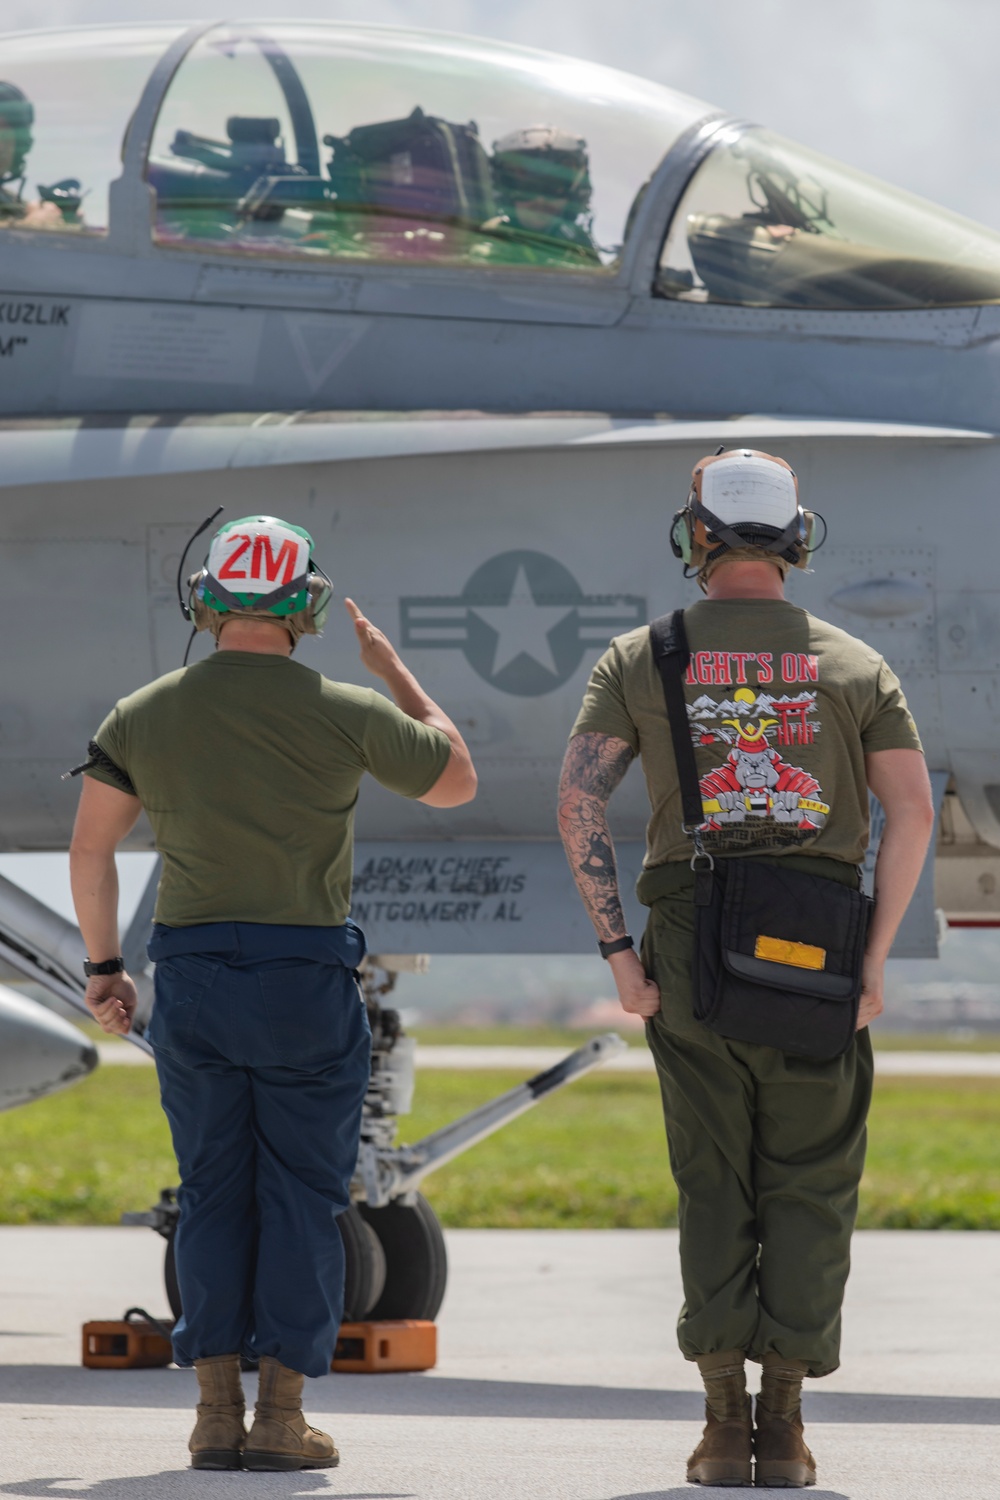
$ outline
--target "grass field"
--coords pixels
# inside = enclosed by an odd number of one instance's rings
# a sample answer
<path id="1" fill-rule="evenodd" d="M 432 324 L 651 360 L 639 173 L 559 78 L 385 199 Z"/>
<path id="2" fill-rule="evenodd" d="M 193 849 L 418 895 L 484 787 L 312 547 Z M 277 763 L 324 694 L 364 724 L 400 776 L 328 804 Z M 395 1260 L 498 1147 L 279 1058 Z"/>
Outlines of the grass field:
<path id="1" fill-rule="evenodd" d="M 425 1190 L 446 1225 L 453 1227 L 661 1227 L 676 1223 L 676 1197 L 668 1170 L 656 1081 L 653 1077 L 607 1074 L 579 1080 L 427 1180 Z M 149 1207 L 177 1174 L 152 1069 L 107 1067 L 67 1092 L 0 1115 L 0 1223 L 114 1224 L 123 1210 Z M 863 1227 L 1000 1229 L 1000 1081 L 884 1079 L 877 1084 L 860 1218 Z M 413 1140 L 520 1081 L 520 1074 L 440 1072 L 421 1073 L 414 1114 L 404 1121 L 406 1139 Z"/>
<path id="2" fill-rule="evenodd" d="M 556 1046 L 570 1050 L 579 1047 L 591 1037 L 615 1030 L 632 1047 L 645 1048 L 644 1030 L 618 1024 L 603 1031 L 543 1025 L 537 1026 L 494 1025 L 482 1027 L 465 1025 L 431 1025 L 421 1024 L 406 1027 L 408 1033 L 427 1046 Z M 991 1052 L 1000 1051 L 1000 1031 L 958 1030 L 944 1033 L 891 1031 L 875 1027 L 871 1033 L 875 1050 Z M 81 1022 L 80 1027 L 92 1040 L 106 1044 L 111 1040 L 95 1023 Z"/>

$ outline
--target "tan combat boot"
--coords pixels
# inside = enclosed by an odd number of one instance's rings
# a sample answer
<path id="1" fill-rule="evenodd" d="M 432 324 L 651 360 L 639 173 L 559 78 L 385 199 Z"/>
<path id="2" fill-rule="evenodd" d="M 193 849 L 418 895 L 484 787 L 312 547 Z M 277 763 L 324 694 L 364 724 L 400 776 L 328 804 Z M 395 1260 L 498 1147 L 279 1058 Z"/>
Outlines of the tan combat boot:
<path id="1" fill-rule="evenodd" d="M 246 1435 L 244 1424 L 245 1405 L 240 1376 L 240 1357 L 235 1353 L 196 1360 L 194 1364 L 199 1384 L 200 1399 L 197 1408 L 197 1421 L 188 1444 L 193 1468 L 219 1470 L 239 1469 Z"/>
<path id="2" fill-rule="evenodd" d="M 763 1356 L 761 1390 L 756 1403 L 756 1425 L 754 1439 L 756 1486 L 761 1487 L 805 1487 L 816 1484 L 816 1464 L 804 1441 L 801 1411 L 801 1384 L 808 1367 L 803 1361 L 784 1359 L 772 1351 Z"/>
<path id="3" fill-rule="evenodd" d="M 253 1424 L 244 1449 L 243 1466 L 249 1470 L 281 1471 L 335 1467 L 339 1462 L 339 1454 L 330 1436 L 308 1425 L 302 1414 L 303 1375 L 284 1366 L 272 1357 L 264 1356 L 260 1362 L 258 1395 Z"/>
<path id="4" fill-rule="evenodd" d="M 747 1393 L 744 1364 L 745 1356 L 743 1350 L 731 1350 L 697 1357 L 706 1392 L 706 1424 L 701 1441 L 687 1463 L 687 1482 L 711 1486 L 752 1486 L 752 1435 L 750 1399 Z"/>

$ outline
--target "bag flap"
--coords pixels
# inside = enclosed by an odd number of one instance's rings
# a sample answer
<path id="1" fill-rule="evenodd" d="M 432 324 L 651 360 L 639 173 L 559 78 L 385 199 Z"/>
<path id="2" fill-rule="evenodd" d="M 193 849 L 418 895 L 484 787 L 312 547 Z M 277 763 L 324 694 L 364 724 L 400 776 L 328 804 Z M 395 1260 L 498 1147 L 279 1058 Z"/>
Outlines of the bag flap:
<path id="1" fill-rule="evenodd" d="M 854 996 L 857 982 L 852 974 L 838 974 L 754 957 L 728 948 L 723 948 L 723 961 L 726 969 L 734 976 L 784 991 L 816 999 L 850 1001 Z"/>
<path id="2" fill-rule="evenodd" d="M 861 892 L 832 879 L 775 864 L 745 859 L 728 861 L 721 938 L 727 961 L 739 959 L 739 975 L 800 992 L 843 999 L 854 993 L 864 944 L 870 902 Z"/>

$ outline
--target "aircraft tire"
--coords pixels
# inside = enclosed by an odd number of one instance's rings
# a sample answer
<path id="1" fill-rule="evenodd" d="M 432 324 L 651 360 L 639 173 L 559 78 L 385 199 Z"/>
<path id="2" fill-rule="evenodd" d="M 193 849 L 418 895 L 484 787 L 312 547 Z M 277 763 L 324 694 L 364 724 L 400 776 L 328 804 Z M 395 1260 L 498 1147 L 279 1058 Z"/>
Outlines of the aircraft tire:
<path id="1" fill-rule="evenodd" d="M 164 1268 L 164 1277 L 166 1293 L 172 1316 L 175 1321 L 181 1317 L 182 1305 L 177 1275 L 174 1242 L 176 1227 L 176 1220 L 167 1239 L 166 1246 Z"/>
<path id="2" fill-rule="evenodd" d="M 344 1322 L 363 1321 L 382 1296 L 386 1284 L 387 1272 L 386 1256 L 378 1236 L 359 1211 L 358 1207 L 352 1204 L 337 1220 L 344 1246 L 345 1256 Z"/>
<path id="3" fill-rule="evenodd" d="M 344 1247 L 345 1258 L 344 1321 L 360 1321 L 367 1317 L 383 1294 L 387 1276 L 386 1255 L 378 1235 L 355 1206 L 351 1205 L 337 1220 Z M 173 1231 L 167 1239 L 164 1268 L 165 1289 L 172 1315 L 176 1321 L 181 1315 L 182 1305 L 177 1275 Z"/>
<path id="4" fill-rule="evenodd" d="M 387 1269 L 384 1291 L 368 1315 L 374 1320 L 417 1319 L 434 1320 L 443 1301 L 447 1279 L 447 1253 L 440 1224 L 429 1202 L 418 1193 L 412 1206 L 398 1201 L 374 1209 L 363 1203 L 357 1206 L 361 1215 L 374 1230 L 384 1250 Z"/>

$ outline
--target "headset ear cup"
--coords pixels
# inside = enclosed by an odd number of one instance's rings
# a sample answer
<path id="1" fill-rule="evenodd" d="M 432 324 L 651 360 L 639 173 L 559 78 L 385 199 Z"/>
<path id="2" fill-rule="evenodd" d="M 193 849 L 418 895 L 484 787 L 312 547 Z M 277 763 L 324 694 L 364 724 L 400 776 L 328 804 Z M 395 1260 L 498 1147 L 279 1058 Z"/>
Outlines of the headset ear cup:
<path id="1" fill-rule="evenodd" d="M 690 556 L 691 548 L 690 532 L 684 522 L 684 511 L 678 510 L 670 523 L 670 549 L 676 557 L 687 563 L 685 549 Z"/>
<path id="2" fill-rule="evenodd" d="M 197 632 L 211 628 L 213 612 L 204 604 L 203 593 L 204 583 L 208 572 L 203 568 L 188 579 L 188 602 L 191 614 L 191 619 Z"/>
<path id="3" fill-rule="evenodd" d="M 814 546 L 816 527 L 814 514 L 804 509 L 801 513 L 800 539 L 795 550 L 797 555 L 793 566 L 803 570 L 807 570 Z"/>
<path id="4" fill-rule="evenodd" d="M 692 544 L 692 517 L 689 509 L 685 508 L 675 514 L 670 533 L 670 545 L 674 556 L 683 561 L 685 565 L 690 564 Z"/>
<path id="5" fill-rule="evenodd" d="M 311 572 L 308 579 L 308 587 L 310 598 L 306 611 L 308 623 L 306 633 L 321 634 L 325 626 L 332 597 L 332 584 L 322 573 Z"/>

